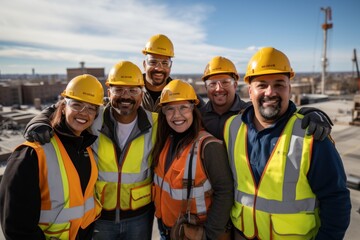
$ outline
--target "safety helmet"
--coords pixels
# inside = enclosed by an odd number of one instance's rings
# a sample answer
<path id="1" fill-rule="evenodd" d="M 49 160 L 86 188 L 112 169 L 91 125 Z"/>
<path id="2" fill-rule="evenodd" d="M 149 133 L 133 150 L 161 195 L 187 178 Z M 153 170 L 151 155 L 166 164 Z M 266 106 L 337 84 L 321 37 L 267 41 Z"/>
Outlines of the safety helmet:
<path id="1" fill-rule="evenodd" d="M 173 79 L 175 80 L 170 81 L 163 89 L 161 94 L 159 106 L 161 106 L 166 103 L 180 101 L 188 100 L 189 101 L 194 101 L 196 106 L 199 102 L 199 101 L 196 94 L 194 89 L 189 83 L 182 80 L 177 79 Z"/>
<path id="2" fill-rule="evenodd" d="M 291 80 L 295 75 L 291 67 L 288 57 L 282 52 L 272 47 L 263 47 L 258 52 L 253 55 L 248 64 L 246 73 L 244 79 L 245 82 L 249 83 L 249 78 L 255 76 L 270 74 L 288 73 Z"/>
<path id="3" fill-rule="evenodd" d="M 218 56 L 216 56 L 211 59 L 205 68 L 202 78 L 203 81 L 207 80 L 210 76 L 217 74 L 229 74 L 233 76 L 235 80 L 238 80 L 239 78 L 237 71 L 233 62 L 228 59 L 224 57 Z"/>
<path id="4" fill-rule="evenodd" d="M 78 76 L 74 78 L 67 84 L 66 88 L 61 94 L 61 96 L 66 97 L 85 102 L 97 105 L 103 105 L 104 90 L 101 84 L 96 77 L 93 76 L 88 74 L 84 74 Z"/>
<path id="5" fill-rule="evenodd" d="M 174 57 L 174 50 L 173 45 L 170 39 L 166 36 L 162 34 L 158 34 L 151 37 L 146 44 L 143 50 L 142 51 L 143 54 L 156 54 L 170 57 Z"/>
<path id="6" fill-rule="evenodd" d="M 144 86 L 144 82 L 142 73 L 139 67 L 133 63 L 129 61 L 121 61 L 114 65 L 110 71 L 106 82 L 106 86 L 115 85 L 140 86 Z"/>

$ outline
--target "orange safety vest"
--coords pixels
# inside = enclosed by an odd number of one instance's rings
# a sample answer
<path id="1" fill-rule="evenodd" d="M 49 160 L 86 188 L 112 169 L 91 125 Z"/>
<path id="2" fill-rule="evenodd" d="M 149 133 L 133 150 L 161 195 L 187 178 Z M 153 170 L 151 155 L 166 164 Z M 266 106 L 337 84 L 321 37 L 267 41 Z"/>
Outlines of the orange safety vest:
<path id="1" fill-rule="evenodd" d="M 201 144 L 205 138 L 211 136 L 210 134 L 204 131 L 201 131 L 198 138 L 194 142 L 193 144 L 190 144 L 182 151 L 181 155 L 177 157 L 172 161 L 171 165 L 166 173 L 164 172 L 166 160 L 170 145 L 170 138 L 168 138 L 162 151 L 159 157 L 159 162 L 154 171 L 154 179 L 153 198 L 155 205 L 155 215 L 157 218 L 161 218 L 164 224 L 169 227 L 173 226 L 180 215 L 185 214 L 187 205 L 187 180 L 192 146 L 195 144 L 192 165 L 192 178 L 194 182 L 191 189 L 190 200 L 191 202 L 190 213 L 198 216 L 202 223 L 206 220 L 207 213 L 211 204 L 212 200 L 211 194 L 212 188 L 203 166 L 201 158 L 201 152 L 197 150 L 201 148 Z"/>
<path id="2" fill-rule="evenodd" d="M 77 234 L 80 227 L 84 229 L 90 225 L 97 218 L 101 211 L 101 206 L 94 193 L 95 183 L 97 179 L 98 171 L 91 148 L 87 148 L 90 157 L 91 165 L 91 176 L 83 196 L 80 180 L 77 171 L 72 162 L 63 145 L 55 133 L 50 142 L 42 146 L 36 143 L 26 142 L 22 145 L 31 146 L 36 152 L 38 157 L 39 175 L 39 186 L 41 194 L 41 209 L 39 222 L 39 226 L 43 231 L 47 239 L 51 238 L 75 240 Z"/>

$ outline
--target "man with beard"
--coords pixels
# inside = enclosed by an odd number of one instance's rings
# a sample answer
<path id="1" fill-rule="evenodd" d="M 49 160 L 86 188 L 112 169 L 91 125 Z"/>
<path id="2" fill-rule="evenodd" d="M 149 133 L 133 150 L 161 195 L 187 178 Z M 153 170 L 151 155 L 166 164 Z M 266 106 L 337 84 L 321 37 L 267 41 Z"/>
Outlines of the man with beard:
<path id="1" fill-rule="evenodd" d="M 249 84 L 249 93 L 252 105 L 245 110 L 242 115 L 233 116 L 225 123 L 224 137 L 235 184 L 234 205 L 230 214 L 234 229 L 235 239 L 343 239 L 350 220 L 351 205 L 349 191 L 346 186 L 346 177 L 342 161 L 330 135 L 322 141 L 315 140 L 313 136 L 306 135 L 306 130 L 301 128 L 301 121 L 304 116 L 299 114 L 294 103 L 290 101 L 291 93 L 291 87 L 290 82 L 295 74 L 286 55 L 280 51 L 271 47 L 261 48 L 249 61 L 244 81 Z"/>
<path id="2" fill-rule="evenodd" d="M 151 239 L 154 214 L 154 208 L 151 198 L 152 174 L 151 166 L 152 160 L 150 155 L 156 138 L 157 120 L 157 113 L 145 110 L 141 105 L 143 94 L 144 81 L 141 70 L 134 64 L 128 61 L 120 61 L 111 69 L 107 80 L 109 103 L 102 109 L 91 127 L 92 133 L 98 137 L 92 147 L 99 171 L 99 175 L 96 185 L 96 191 L 103 208 L 100 217 L 95 223 L 94 240 L 101 239 L 128 239 L 132 240 L 143 239 Z M 25 136 L 29 141 L 38 140 L 42 143 L 48 142 L 47 136 L 52 134 L 47 130 L 39 133 L 39 128 L 49 129 L 49 118 L 54 110 L 54 106 L 46 109 L 32 120 L 27 126 Z"/>
<path id="3" fill-rule="evenodd" d="M 241 113 L 247 106 L 251 105 L 251 102 L 244 102 L 236 92 L 238 85 L 239 75 L 233 62 L 226 58 L 221 56 L 216 56 L 211 59 L 205 68 L 202 78 L 205 84 L 205 86 L 209 100 L 200 110 L 204 122 L 204 126 L 206 130 L 219 139 L 223 139 L 223 133 L 224 125 L 227 119 L 232 116 Z M 313 134 L 316 139 L 324 140 L 329 135 L 332 123 L 328 116 L 320 110 L 315 108 L 303 107 L 298 111 L 305 116 L 302 122 L 302 127 L 305 128 L 309 126 L 307 134 Z"/>
<path id="4" fill-rule="evenodd" d="M 174 48 L 172 43 L 170 39 L 166 36 L 162 34 L 158 34 L 151 37 L 146 44 L 142 52 L 145 56 L 145 60 L 143 62 L 143 66 L 145 71 L 144 76 L 145 87 L 144 91 L 144 95 L 142 101 L 142 106 L 146 109 L 150 111 L 157 112 L 159 109 L 158 105 L 162 89 L 172 80 L 170 76 L 171 69 L 172 65 L 172 59 L 170 59 L 174 57 Z M 199 107 L 203 106 L 204 102 L 202 98 L 198 96 L 200 102 L 198 106 Z"/>

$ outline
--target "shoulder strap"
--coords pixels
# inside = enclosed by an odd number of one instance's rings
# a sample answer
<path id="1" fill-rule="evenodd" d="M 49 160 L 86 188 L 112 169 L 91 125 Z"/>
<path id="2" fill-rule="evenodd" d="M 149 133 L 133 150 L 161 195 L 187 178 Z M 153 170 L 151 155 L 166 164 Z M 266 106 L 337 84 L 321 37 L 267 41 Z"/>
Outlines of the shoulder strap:
<path id="1" fill-rule="evenodd" d="M 193 185 L 192 174 L 192 164 L 193 160 L 194 150 L 196 144 L 195 141 L 191 149 L 190 159 L 188 173 L 187 190 L 187 198 L 188 204 L 190 204 L 189 202 L 191 187 Z"/>

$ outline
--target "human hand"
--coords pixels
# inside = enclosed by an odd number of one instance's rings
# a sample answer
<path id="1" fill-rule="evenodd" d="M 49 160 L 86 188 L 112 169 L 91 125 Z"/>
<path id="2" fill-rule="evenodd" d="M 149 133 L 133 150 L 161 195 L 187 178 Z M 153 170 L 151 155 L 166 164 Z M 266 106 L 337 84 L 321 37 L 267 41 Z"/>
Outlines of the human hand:
<path id="1" fill-rule="evenodd" d="M 323 112 L 319 110 L 314 110 L 305 114 L 301 124 L 301 127 L 304 129 L 308 127 L 306 134 L 309 135 L 313 135 L 315 140 L 319 140 L 322 141 L 330 134 L 333 124 L 329 117 Z"/>
<path id="2" fill-rule="evenodd" d="M 52 128 L 50 126 L 46 125 L 41 125 L 27 132 L 25 132 L 24 136 L 27 141 L 34 142 L 38 142 L 41 144 L 49 143 L 51 138 L 54 134 L 54 132 Z"/>

